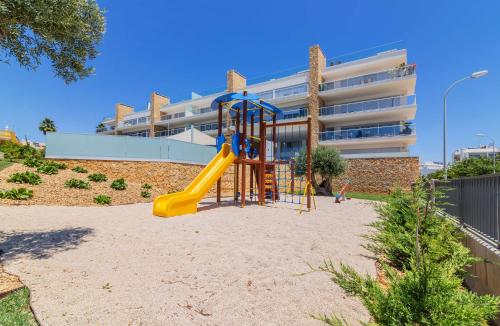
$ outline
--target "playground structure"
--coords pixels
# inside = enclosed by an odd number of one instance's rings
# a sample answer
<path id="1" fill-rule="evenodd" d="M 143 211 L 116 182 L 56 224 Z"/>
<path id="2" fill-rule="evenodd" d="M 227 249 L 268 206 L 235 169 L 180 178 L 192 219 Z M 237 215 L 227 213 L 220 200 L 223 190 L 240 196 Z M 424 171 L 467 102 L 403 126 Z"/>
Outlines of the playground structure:
<path id="1" fill-rule="evenodd" d="M 182 191 L 157 197 L 154 201 L 153 214 L 162 217 L 169 217 L 193 213 L 197 213 L 197 204 L 216 183 L 216 201 L 219 206 L 222 200 L 222 185 L 221 178 L 230 166 L 234 164 L 234 204 L 239 203 L 243 207 L 249 202 L 255 202 L 261 206 L 269 202 L 274 203 L 278 201 L 295 204 L 306 205 L 307 209 L 311 208 L 312 185 L 311 180 L 311 119 L 282 122 L 277 122 L 279 115 L 283 115 L 282 111 L 273 105 L 262 100 L 256 95 L 245 92 L 241 93 L 230 93 L 219 96 L 211 103 L 212 110 L 218 110 L 218 131 L 216 140 L 217 154 L 192 182 Z M 292 128 L 292 138 L 306 138 L 303 160 L 298 164 L 297 157 L 284 157 L 280 154 L 282 145 L 287 143 L 287 128 Z M 295 128 L 299 128 L 298 136 L 293 134 Z M 226 123 L 223 122 L 224 109 L 226 113 Z M 247 195 L 247 176 L 249 182 Z M 226 134 L 222 133 L 225 126 Z"/>
<path id="2" fill-rule="evenodd" d="M 346 180 L 348 181 L 343 185 L 341 189 L 335 196 L 335 203 L 339 203 L 340 204 L 341 202 L 346 200 L 346 193 L 350 188 L 351 181 L 350 180 Z"/>

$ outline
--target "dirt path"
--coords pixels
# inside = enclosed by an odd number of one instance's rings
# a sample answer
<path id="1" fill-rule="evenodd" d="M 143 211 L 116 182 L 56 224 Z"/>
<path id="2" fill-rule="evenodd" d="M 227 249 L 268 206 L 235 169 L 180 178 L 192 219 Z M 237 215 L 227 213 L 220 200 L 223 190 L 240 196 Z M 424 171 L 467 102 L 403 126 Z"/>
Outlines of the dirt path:
<path id="1" fill-rule="evenodd" d="M 375 274 L 374 262 L 360 255 L 367 253 L 360 247 L 362 239 L 358 236 L 368 230 L 364 225 L 374 220 L 375 212 L 368 202 L 353 200 L 335 206 L 330 200 L 319 198 L 317 211 L 300 215 L 291 209 L 252 206 L 244 209 L 231 206 L 205 210 L 195 215 L 165 219 L 151 217 L 150 203 L 111 207 L 46 207 L 40 206 L 0 207 L 0 248 L 3 252 L 2 259 L 6 271 L 18 275 L 31 290 L 33 307 L 42 324 L 50 325 L 319 325 L 308 315 L 334 312 L 344 315 L 349 321 L 367 320 L 367 313 L 358 301 L 348 297 L 324 274 L 314 273 L 303 276 L 294 275 L 308 270 L 307 263 L 318 265 L 327 257 L 351 264 L 360 271 Z"/>

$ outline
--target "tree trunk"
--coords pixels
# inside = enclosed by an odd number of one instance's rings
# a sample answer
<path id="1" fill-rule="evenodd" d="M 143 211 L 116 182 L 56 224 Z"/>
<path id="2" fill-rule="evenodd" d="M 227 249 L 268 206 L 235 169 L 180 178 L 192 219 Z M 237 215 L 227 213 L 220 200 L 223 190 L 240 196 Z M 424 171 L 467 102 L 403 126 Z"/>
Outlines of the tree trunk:
<path id="1" fill-rule="evenodd" d="M 325 196 L 332 196 L 332 192 L 331 181 L 329 177 L 322 177 L 322 180 L 320 184 L 317 184 L 317 183 L 314 177 L 313 178 L 313 185 L 315 189 L 316 193 L 316 195 Z"/>

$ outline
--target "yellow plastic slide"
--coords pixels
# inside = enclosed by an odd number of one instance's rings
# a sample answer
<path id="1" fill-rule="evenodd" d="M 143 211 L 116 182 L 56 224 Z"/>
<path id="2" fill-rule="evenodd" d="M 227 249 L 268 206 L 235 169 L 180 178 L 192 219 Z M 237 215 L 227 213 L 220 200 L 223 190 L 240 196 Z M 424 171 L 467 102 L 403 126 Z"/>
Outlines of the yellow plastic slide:
<path id="1" fill-rule="evenodd" d="M 153 215 L 164 217 L 170 217 L 193 213 L 197 213 L 197 204 L 215 183 L 231 165 L 236 158 L 235 154 L 231 151 L 230 145 L 225 143 L 220 151 L 199 174 L 183 191 L 175 193 L 162 195 L 154 199 Z"/>

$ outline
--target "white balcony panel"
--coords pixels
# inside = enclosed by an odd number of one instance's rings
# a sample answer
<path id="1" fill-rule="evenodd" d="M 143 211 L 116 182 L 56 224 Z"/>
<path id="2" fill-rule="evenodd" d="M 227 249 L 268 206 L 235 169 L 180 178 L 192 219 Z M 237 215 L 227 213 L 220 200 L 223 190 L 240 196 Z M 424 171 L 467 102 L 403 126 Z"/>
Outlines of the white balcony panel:
<path id="1" fill-rule="evenodd" d="M 399 106 L 372 110 L 353 112 L 343 114 L 327 115 L 323 115 L 319 116 L 319 120 L 323 123 L 327 124 L 330 123 L 342 124 L 347 125 L 352 123 L 356 124 L 361 122 L 366 123 L 371 123 L 387 121 L 399 121 L 414 120 L 416 113 L 416 103 L 411 105 Z"/>
<path id="2" fill-rule="evenodd" d="M 376 97 L 394 96 L 404 94 L 413 94 L 415 90 L 416 80 L 416 75 L 412 75 L 401 78 L 385 80 L 364 84 L 322 91 L 318 95 L 326 102 L 332 101 L 355 100 L 364 100 Z"/>
<path id="3" fill-rule="evenodd" d="M 323 140 L 319 141 L 319 144 L 325 146 L 333 146 L 339 149 L 360 149 L 382 147 L 404 147 L 412 145 L 416 143 L 416 134 L 409 135 L 391 136 L 386 136 L 367 138 L 358 138 L 339 140 Z"/>
<path id="4" fill-rule="evenodd" d="M 407 62 L 407 55 L 406 50 L 393 50 L 382 52 L 376 55 L 356 60 L 338 64 L 328 67 L 323 71 L 322 75 L 325 81 L 330 81 L 334 79 L 348 78 L 349 76 L 365 74 L 393 68 Z"/>

